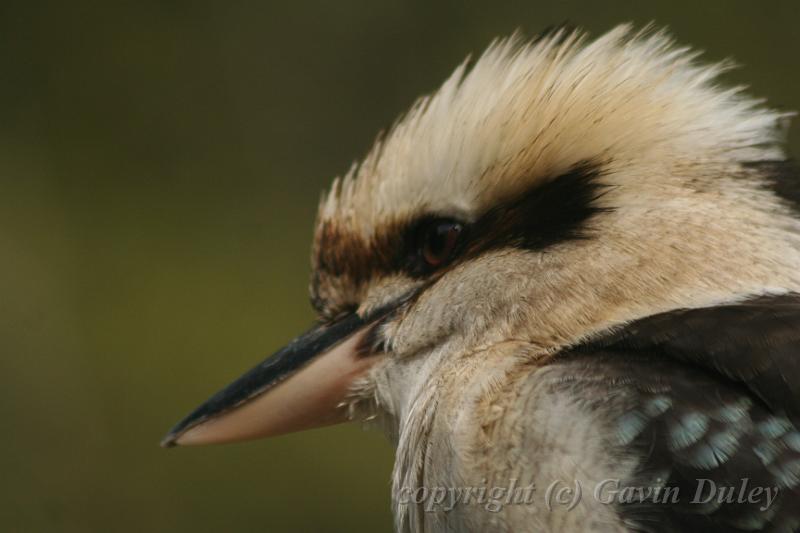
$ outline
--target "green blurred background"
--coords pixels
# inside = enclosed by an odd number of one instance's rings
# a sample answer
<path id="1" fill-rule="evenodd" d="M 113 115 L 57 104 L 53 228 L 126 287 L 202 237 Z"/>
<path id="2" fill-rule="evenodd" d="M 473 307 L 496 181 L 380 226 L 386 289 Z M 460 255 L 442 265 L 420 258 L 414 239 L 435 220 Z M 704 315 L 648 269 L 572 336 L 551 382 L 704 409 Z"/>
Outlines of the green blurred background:
<path id="1" fill-rule="evenodd" d="M 800 109 L 799 7 L 797 2 L 637 2 L 555 1 L 406 3 L 365 1 L 272 4 L 264 2 L 1 3 L 0 16 L 0 415 L 0 531 L 389 531 L 389 485 L 392 451 L 382 435 L 352 427 L 331 428 L 254 443 L 209 448 L 162 450 L 156 445 L 167 428 L 209 394 L 305 328 L 313 318 L 306 298 L 309 238 L 319 190 L 367 150 L 375 134 L 422 93 L 432 91 L 467 54 L 480 52 L 493 38 L 519 28 L 528 35 L 566 19 L 597 34 L 622 21 L 668 25 L 680 41 L 705 49 L 710 60 L 731 56 L 744 66 L 727 77 L 783 109 Z M 797 125 L 789 139 L 798 153 Z"/>

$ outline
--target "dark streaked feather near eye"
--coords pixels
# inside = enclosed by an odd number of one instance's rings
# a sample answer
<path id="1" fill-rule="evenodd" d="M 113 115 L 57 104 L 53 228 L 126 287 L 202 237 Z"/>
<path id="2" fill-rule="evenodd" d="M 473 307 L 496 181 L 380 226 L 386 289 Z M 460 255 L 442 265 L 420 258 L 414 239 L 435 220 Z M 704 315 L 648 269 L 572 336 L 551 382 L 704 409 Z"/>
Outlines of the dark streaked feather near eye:
<path id="1" fill-rule="evenodd" d="M 800 167 L 795 160 L 774 160 L 772 161 L 759 161 L 748 163 L 744 165 L 745 169 L 756 172 L 761 178 L 765 179 L 768 186 L 772 190 L 793 209 L 796 215 L 800 215 Z"/>

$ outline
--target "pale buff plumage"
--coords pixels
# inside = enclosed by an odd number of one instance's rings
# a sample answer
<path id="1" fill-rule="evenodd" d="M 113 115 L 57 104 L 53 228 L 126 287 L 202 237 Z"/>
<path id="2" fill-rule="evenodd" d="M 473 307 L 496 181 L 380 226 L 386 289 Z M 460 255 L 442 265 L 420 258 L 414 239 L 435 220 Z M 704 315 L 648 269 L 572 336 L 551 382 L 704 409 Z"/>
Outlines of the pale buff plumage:
<path id="1" fill-rule="evenodd" d="M 581 32 L 557 32 L 526 45 L 519 37 L 496 42 L 472 66 L 461 65 L 436 93 L 417 102 L 362 161 L 336 182 L 321 202 L 313 250 L 312 300 L 324 321 L 199 407 L 167 434 L 164 445 L 227 442 L 296 430 L 345 417 L 379 423 L 398 447 L 391 488 L 398 532 L 515 531 L 553 532 L 624 531 L 628 525 L 618 510 L 587 495 L 571 507 L 545 508 L 545 491 L 556 482 L 592 487 L 602 480 L 639 475 L 645 457 L 627 446 L 642 426 L 620 426 L 619 415 L 638 410 L 647 393 L 630 386 L 618 396 L 615 380 L 593 375 L 599 360 L 556 358 L 559 351 L 657 313 L 740 301 L 758 295 L 800 292 L 800 224 L 788 204 L 770 188 L 762 163 L 786 159 L 781 144 L 788 114 L 775 112 L 737 90 L 719 87 L 717 77 L 727 66 L 700 64 L 694 51 L 676 46 L 664 33 L 619 27 L 591 42 Z M 466 227 L 492 209 L 537 190 L 590 161 L 599 193 L 582 239 L 563 238 L 543 247 L 519 246 L 489 232 L 501 245 L 487 245 L 426 276 L 392 262 L 391 256 L 416 222 L 431 216 L 458 219 Z M 449 510 L 408 499 L 417 489 L 507 487 L 513 482 L 535 487 L 537 499 L 529 505 L 506 505 L 492 513 L 482 505 L 459 505 Z M 797 402 L 786 376 L 794 361 L 772 361 L 771 345 L 796 348 L 790 321 L 777 325 L 775 338 L 761 339 L 759 361 L 774 371 L 736 400 L 751 406 L 749 394 L 770 398 L 769 385 L 780 387 L 772 399 Z M 748 438 L 759 432 L 745 407 L 701 397 L 710 411 L 720 407 L 734 431 L 704 436 L 720 439 L 705 449 L 714 460 L 739 443 L 731 413 L 748 422 Z M 764 470 L 787 487 L 800 489 L 800 461 L 785 441 L 768 443 L 789 455 L 774 465 L 776 451 L 765 460 Z M 640 416 L 658 417 L 674 398 L 657 398 Z M 765 455 L 751 444 L 741 464 L 753 465 Z M 683 385 L 704 382 L 684 368 Z M 781 524 L 800 523 L 789 505 Z M 728 360 L 731 380 L 753 377 L 744 375 Z M 771 518 L 753 514 L 746 517 L 762 525 Z M 694 414 L 695 405 L 683 406 L 678 414 Z M 638 367 L 645 380 L 652 366 Z M 612 364 L 630 364 L 623 356 Z"/>
<path id="2" fill-rule="evenodd" d="M 524 530 L 551 531 L 618 530 L 621 526 L 611 509 L 585 498 L 576 510 L 548 512 L 529 506 L 510 506 L 496 514 L 473 506 L 451 512 L 429 512 L 397 498 L 403 488 L 425 486 L 477 486 L 514 477 L 529 479 L 542 488 L 555 478 L 591 480 L 625 476 L 628 459 L 612 464 L 605 460 L 607 421 L 588 416 L 576 399 L 550 395 L 542 382 L 548 371 L 536 365 L 557 349 L 627 321 L 680 307 L 705 306 L 749 295 L 800 289 L 800 236 L 786 205 L 743 168 L 740 163 L 783 159 L 781 140 L 787 115 L 766 108 L 737 89 L 719 88 L 716 78 L 727 66 L 698 64 L 696 52 L 675 46 L 663 32 L 635 34 L 623 25 L 590 43 L 581 33 L 558 34 L 528 45 L 515 38 L 496 42 L 469 68 L 462 64 L 435 95 L 420 100 L 359 165 L 353 167 L 322 200 L 318 220 L 343 226 L 367 239 L 383 224 L 427 212 L 470 218 L 541 180 L 556 176 L 584 160 L 603 161 L 607 191 L 599 202 L 615 209 L 594 221 L 594 239 L 561 244 L 543 253 L 509 249 L 492 252 L 455 268 L 424 293 L 417 303 L 384 328 L 391 355 L 358 384 L 352 395 L 351 411 L 356 418 L 378 417 L 398 445 L 393 484 L 398 531 Z M 358 302 L 362 311 L 377 307 L 419 282 L 397 275 L 356 284 L 346 279 L 324 279 L 317 289 L 327 301 Z"/>

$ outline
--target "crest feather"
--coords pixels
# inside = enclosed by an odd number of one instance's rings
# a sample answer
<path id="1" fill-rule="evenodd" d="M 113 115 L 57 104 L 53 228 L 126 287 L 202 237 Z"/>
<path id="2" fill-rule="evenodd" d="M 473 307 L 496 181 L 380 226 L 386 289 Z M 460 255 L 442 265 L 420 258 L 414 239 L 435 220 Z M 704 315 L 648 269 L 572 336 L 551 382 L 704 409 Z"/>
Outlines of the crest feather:
<path id="1" fill-rule="evenodd" d="M 716 80 L 732 64 L 728 62 L 706 65 L 696 63 L 699 52 L 676 46 L 664 31 L 643 30 L 636 32 L 626 23 L 590 42 L 583 32 L 562 29 L 527 44 L 517 35 L 494 41 L 470 68 L 465 60 L 434 94 L 419 99 L 373 147 L 362 163 L 353 165 L 333 186 L 321 205 L 318 222 L 333 221 L 367 238 L 381 225 L 426 212 L 468 216 L 548 176 L 556 176 L 584 160 L 602 160 L 631 169 L 658 161 L 661 165 L 713 162 L 761 161 L 781 158 L 779 123 L 787 114 L 760 108 L 761 102 L 743 95 L 740 88 L 720 88 Z"/>

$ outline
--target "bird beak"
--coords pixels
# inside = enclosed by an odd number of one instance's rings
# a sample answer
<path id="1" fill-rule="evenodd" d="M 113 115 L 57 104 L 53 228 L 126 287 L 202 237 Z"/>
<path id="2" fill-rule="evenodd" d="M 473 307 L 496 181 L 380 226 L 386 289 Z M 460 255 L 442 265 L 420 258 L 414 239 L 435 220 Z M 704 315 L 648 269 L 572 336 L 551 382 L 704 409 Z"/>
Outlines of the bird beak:
<path id="1" fill-rule="evenodd" d="M 370 340 L 373 329 L 378 327 L 381 319 L 401 302 L 396 305 L 376 311 L 363 319 L 354 313 L 332 323 L 314 327 L 262 362 L 216 394 L 177 424 L 160 443 L 163 447 L 232 442 L 277 435 L 345 421 L 347 412 L 341 407 L 354 379 L 363 374 L 379 357 L 371 352 Z"/>

